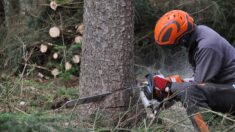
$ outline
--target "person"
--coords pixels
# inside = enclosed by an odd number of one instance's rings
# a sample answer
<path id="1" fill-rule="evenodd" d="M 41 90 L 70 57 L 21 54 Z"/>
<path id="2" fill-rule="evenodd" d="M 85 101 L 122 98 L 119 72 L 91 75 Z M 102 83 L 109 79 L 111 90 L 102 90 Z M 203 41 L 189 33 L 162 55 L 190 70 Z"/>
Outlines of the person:
<path id="1" fill-rule="evenodd" d="M 171 95 L 175 95 L 174 100 L 182 102 L 194 126 L 199 131 L 205 132 L 210 130 L 203 118 L 204 117 L 200 114 L 201 108 L 207 108 L 219 112 L 235 114 L 235 48 L 224 38 L 212 29 L 204 25 L 196 25 L 193 18 L 187 13 L 181 10 L 172 10 L 163 15 L 156 24 L 154 32 L 154 37 L 157 44 L 161 46 L 172 46 L 177 45 L 186 47 L 188 52 L 188 59 L 193 68 L 194 74 L 194 80 L 190 82 L 186 82 L 180 83 L 172 82 L 165 78 L 158 76 L 153 76 L 155 87 L 144 92 L 149 99 L 156 99 L 161 101 Z"/>

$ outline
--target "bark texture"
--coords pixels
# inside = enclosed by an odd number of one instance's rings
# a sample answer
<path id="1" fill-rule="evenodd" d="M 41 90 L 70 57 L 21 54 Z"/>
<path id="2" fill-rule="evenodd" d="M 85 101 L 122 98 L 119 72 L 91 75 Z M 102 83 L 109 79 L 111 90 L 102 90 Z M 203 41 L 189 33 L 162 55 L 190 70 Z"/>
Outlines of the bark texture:
<path id="1" fill-rule="evenodd" d="M 127 90 L 123 90 L 131 87 L 133 83 L 134 78 L 133 69 L 133 51 L 134 47 L 133 43 L 134 35 L 134 5 L 133 0 L 85 0 L 84 3 L 85 10 L 84 13 L 84 20 L 85 28 L 84 41 L 82 47 L 81 74 L 80 72 L 80 97 L 90 96 L 110 92 L 114 93 L 109 96 L 103 101 L 99 103 L 93 103 L 93 106 L 88 108 L 85 106 L 90 106 L 90 104 L 83 106 L 78 107 L 83 116 L 87 116 L 93 112 L 98 106 L 101 108 L 113 108 L 111 113 L 118 113 L 120 107 L 124 106 L 128 106 L 129 101 L 130 97 Z M 116 92 L 113 91 L 120 91 Z"/>

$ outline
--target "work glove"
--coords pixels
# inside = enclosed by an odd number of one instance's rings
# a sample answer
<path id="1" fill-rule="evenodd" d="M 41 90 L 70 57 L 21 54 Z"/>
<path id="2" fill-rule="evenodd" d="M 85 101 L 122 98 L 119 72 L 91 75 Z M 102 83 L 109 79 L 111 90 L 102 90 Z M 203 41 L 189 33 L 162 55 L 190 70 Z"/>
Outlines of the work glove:
<path id="1" fill-rule="evenodd" d="M 169 80 L 159 76 L 157 75 L 150 74 L 146 75 L 146 78 L 148 82 L 147 86 L 144 88 L 144 92 L 146 97 L 150 100 L 153 99 L 158 99 L 156 100 L 161 101 L 169 95 L 171 95 L 172 94 L 170 90 L 171 84 L 172 84 Z"/>
<path id="2" fill-rule="evenodd" d="M 168 96 L 172 94 L 172 92 L 170 90 L 172 83 L 172 82 L 167 79 L 156 75 L 156 76 L 153 77 L 154 85 L 153 93 L 153 97 L 158 100 L 161 101 Z"/>

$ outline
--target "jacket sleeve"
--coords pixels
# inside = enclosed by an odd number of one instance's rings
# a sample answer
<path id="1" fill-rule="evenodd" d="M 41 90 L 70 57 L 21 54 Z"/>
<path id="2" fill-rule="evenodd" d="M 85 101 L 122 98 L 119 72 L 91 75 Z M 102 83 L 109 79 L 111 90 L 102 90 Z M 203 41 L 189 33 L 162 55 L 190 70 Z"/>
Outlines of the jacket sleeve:
<path id="1" fill-rule="evenodd" d="M 214 78 L 220 71 L 221 67 L 223 63 L 222 55 L 214 50 L 210 48 L 204 48 L 197 52 L 196 51 L 195 57 L 196 67 L 194 75 L 194 78 L 197 83 L 210 82 L 212 82 Z"/>
<path id="2" fill-rule="evenodd" d="M 194 73 L 194 82 L 186 83 L 180 83 L 182 84 L 174 83 L 172 84 L 171 91 L 174 92 L 183 90 L 188 87 L 192 85 L 199 84 L 197 83 L 209 82 L 213 81 L 214 78 L 219 72 L 223 63 L 223 59 L 221 54 L 217 52 L 213 49 L 209 48 L 205 48 L 201 49 L 195 53 L 194 57 L 196 64 L 195 70 Z"/>

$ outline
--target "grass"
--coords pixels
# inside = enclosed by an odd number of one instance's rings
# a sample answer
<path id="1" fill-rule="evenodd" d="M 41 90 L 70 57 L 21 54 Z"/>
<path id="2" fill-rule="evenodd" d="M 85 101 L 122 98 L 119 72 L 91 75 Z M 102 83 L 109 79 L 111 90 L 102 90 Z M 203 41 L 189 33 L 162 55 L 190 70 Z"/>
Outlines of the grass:
<path id="1" fill-rule="evenodd" d="M 0 81 L 0 124 L 0 131 L 17 131 L 21 132 L 26 131 L 68 131 L 79 130 L 79 128 L 68 126 L 68 122 L 71 121 L 70 114 L 70 110 L 58 111 L 53 110 L 52 106 L 59 101 L 63 101 L 64 98 L 74 99 L 78 97 L 76 93 L 78 93 L 78 87 L 76 86 L 68 88 L 65 86 L 56 84 L 56 80 L 49 81 L 45 80 L 41 82 L 36 79 L 26 79 L 22 80 L 14 77 L 15 78 L 2 78 Z M 22 94 L 20 92 L 22 88 Z"/>
<path id="2" fill-rule="evenodd" d="M 1 79 L 0 80 L 1 93 L 0 100 L 0 131 L 14 132 L 37 131 L 49 132 L 60 131 L 77 131 L 129 131 L 140 132 L 149 131 L 164 130 L 164 126 L 160 125 L 156 125 L 149 127 L 147 121 L 144 119 L 138 122 L 138 125 L 131 127 L 124 128 L 120 125 L 122 122 L 122 118 L 130 111 L 120 113 L 120 124 L 119 123 L 113 126 L 107 126 L 104 120 L 105 115 L 102 114 L 102 110 L 97 110 L 96 113 L 92 114 L 90 122 L 80 122 L 80 120 L 74 111 L 74 109 L 52 109 L 53 104 L 66 98 L 73 99 L 78 98 L 77 94 L 73 94 L 78 92 L 78 86 L 68 87 L 60 83 L 64 80 L 45 80 L 25 78 L 25 79 L 20 78 L 16 77 L 6 77 Z M 24 102 L 24 104 L 20 103 Z"/>
<path id="3" fill-rule="evenodd" d="M 149 127 L 149 122 L 145 119 L 141 119 L 135 126 L 128 128 L 123 128 L 117 125 L 112 128 L 106 127 L 101 114 L 95 113 L 91 121 L 82 127 L 77 121 L 78 120 L 72 109 L 67 109 L 53 110 L 52 106 L 57 103 L 69 99 L 74 99 L 78 97 L 78 87 L 70 84 L 79 84 L 76 82 L 70 82 L 70 73 L 68 74 L 61 74 L 60 79 L 50 80 L 45 80 L 14 77 L 4 77 L 0 79 L 0 131 L 108 131 L 112 130 L 119 131 L 123 130 L 128 131 L 140 132 L 153 131 L 167 131 L 171 129 L 178 131 L 182 131 L 187 128 L 191 129 L 192 125 L 181 106 L 174 107 L 166 111 L 163 111 L 160 116 L 163 120 L 164 124 L 154 124 Z M 153 4 L 145 0 L 135 0 L 135 50 L 136 63 L 141 65 L 143 64 L 149 66 L 148 72 L 152 70 L 152 66 L 160 70 L 165 74 L 174 72 L 175 68 L 177 72 L 182 71 L 187 72 L 184 67 L 186 59 L 173 61 L 175 57 L 182 58 L 185 54 L 178 52 L 174 52 L 156 47 L 153 38 L 153 29 L 158 18 L 164 13 L 172 9 L 182 9 L 187 11 L 194 16 L 197 23 L 209 25 L 228 39 L 231 43 L 235 43 L 233 32 L 235 28 L 234 23 L 234 2 L 231 0 L 226 1 L 218 0 L 193 0 L 189 1 L 183 0 L 178 1 L 174 0 L 169 1 L 153 0 Z M 4 65 L 0 66 L 3 71 L 8 68 L 9 71 L 18 71 L 17 66 L 22 57 L 22 43 L 19 39 L 20 37 L 25 44 L 30 44 L 40 40 L 48 40 L 48 36 L 40 34 L 47 32 L 50 26 L 45 20 L 55 23 L 60 23 L 58 16 L 47 10 L 40 11 L 38 15 L 40 20 L 34 28 L 23 30 L 24 34 L 22 36 L 18 33 L 21 29 L 14 34 L 10 32 L 6 35 L 6 29 L 1 27 L 0 39 L 1 45 L 6 52 L 0 51 L 0 60 Z M 81 16 L 83 12 L 76 10 L 69 11 L 64 22 L 65 27 L 73 28 L 75 24 L 82 22 Z M 226 123 L 223 115 L 214 113 L 220 117 L 215 123 L 214 130 L 223 131 L 233 126 L 234 122 L 230 123 Z M 10 29 L 15 32 L 20 26 L 16 26 L 17 27 Z M 56 0 L 63 3 L 70 0 Z M 168 68 L 165 73 L 162 68 Z M 54 43 L 59 43 L 56 41 L 49 40 Z M 47 18 L 51 16 L 53 20 Z M 141 70 L 140 74 L 145 74 Z M 22 101 L 26 105 L 21 105 Z M 62 48 L 60 45 L 56 48 Z M 214 121 L 214 118 L 208 118 Z M 174 66 L 169 68 L 166 66 Z M 169 62 L 166 60 L 173 60 Z M 30 31 L 32 30 L 34 34 Z"/>
<path id="4" fill-rule="evenodd" d="M 150 120 L 145 118 L 142 108 L 131 107 L 126 111 L 119 114 L 119 122 L 111 126 L 106 126 L 105 116 L 99 108 L 95 113 L 91 115 L 91 120 L 82 123 L 77 114 L 83 114 L 81 113 L 77 113 L 72 109 L 52 109 L 52 105 L 65 98 L 72 99 L 79 98 L 75 93 L 79 90 L 77 86 L 67 87 L 58 82 L 63 82 L 63 80 L 46 80 L 40 81 L 37 79 L 24 79 L 13 77 L 0 79 L 0 128 L 0 132 L 21 132 L 30 131 L 28 132 L 39 131 L 48 132 L 61 131 L 65 132 L 90 131 L 102 132 L 105 131 L 120 131 L 143 132 L 152 132 L 156 131 L 160 132 L 171 131 L 193 131 L 192 125 L 182 105 L 178 103 L 169 109 L 161 112 L 160 116 L 161 121 L 157 123 L 156 122 L 150 125 Z M 211 113 L 206 115 L 207 119 L 213 131 L 229 131 L 233 130 L 235 122 L 232 117 L 208 110 L 204 113 Z M 133 110 L 137 112 L 137 113 L 130 117 L 126 118 L 126 116 Z M 129 118 L 133 118 L 134 125 L 128 125 Z M 139 114 L 141 118 L 134 118 L 138 116 L 138 112 Z M 21 102 L 25 102 L 25 104 L 21 104 Z M 22 88 L 22 95 L 20 92 Z"/>

